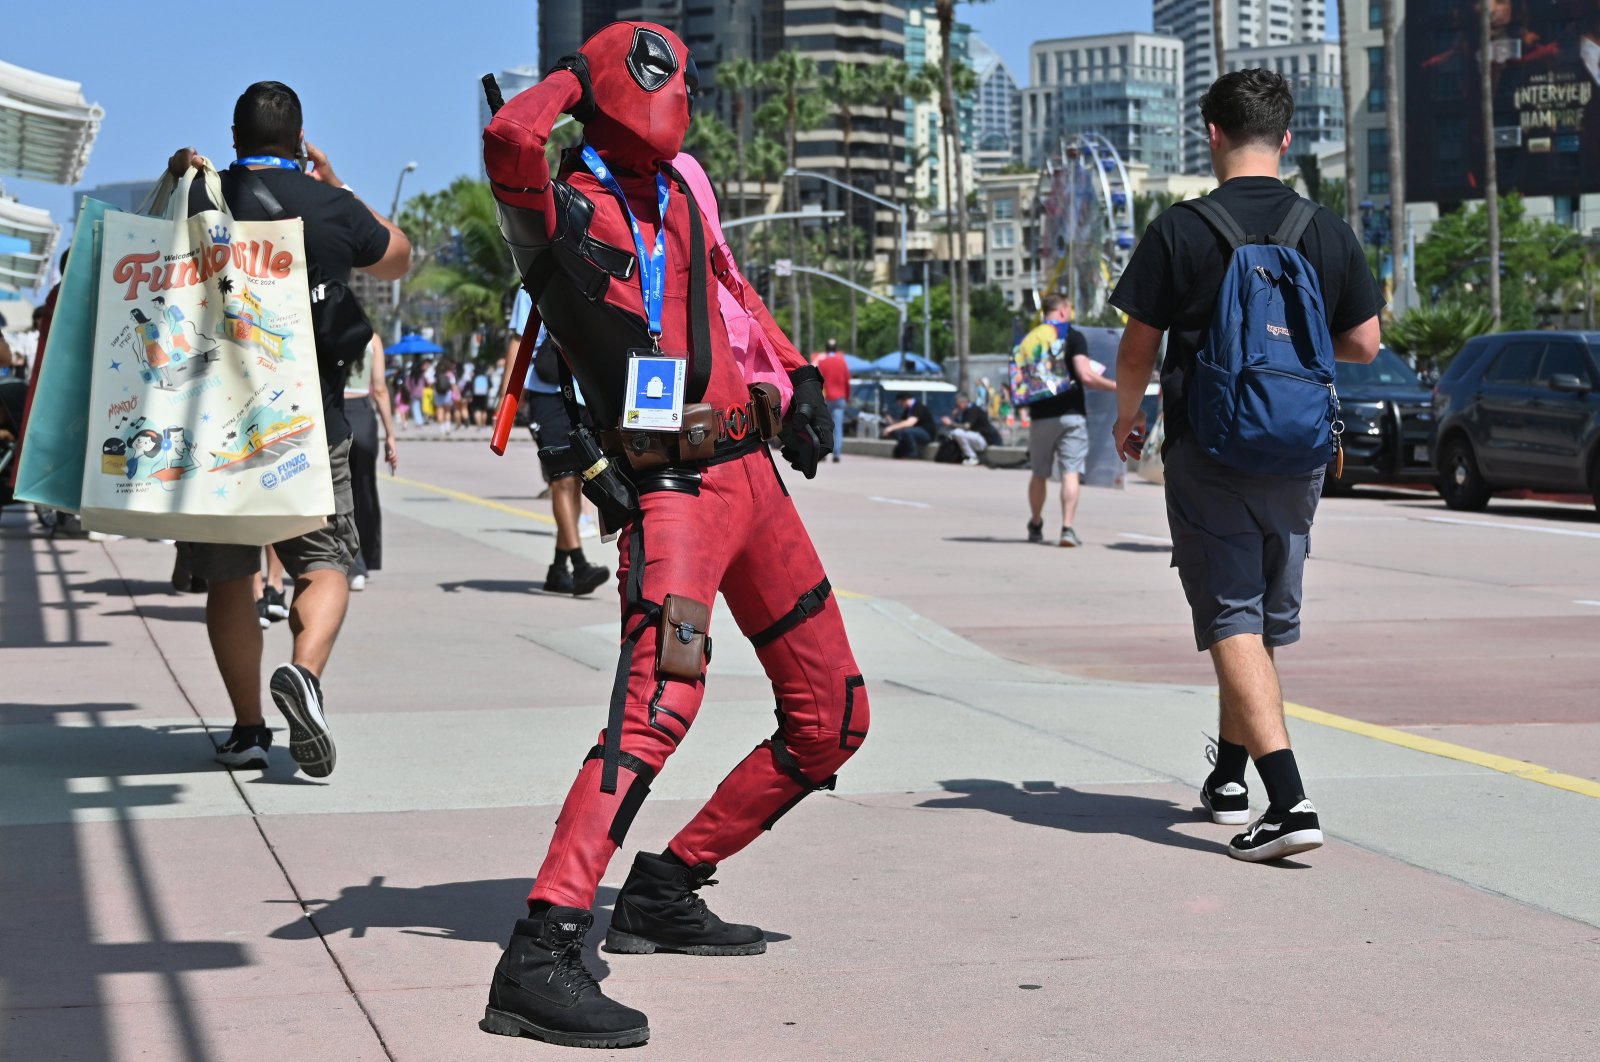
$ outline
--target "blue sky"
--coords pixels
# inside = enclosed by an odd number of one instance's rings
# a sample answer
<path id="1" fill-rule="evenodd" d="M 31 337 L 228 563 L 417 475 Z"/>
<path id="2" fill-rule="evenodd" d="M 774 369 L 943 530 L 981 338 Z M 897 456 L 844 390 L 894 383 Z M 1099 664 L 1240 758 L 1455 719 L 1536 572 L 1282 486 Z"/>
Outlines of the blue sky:
<path id="1" fill-rule="evenodd" d="M 536 61 L 536 0 L 386 0 L 276 0 L 231 33 L 218 5 L 215 29 L 188 18 L 183 26 L 160 27 L 166 16 L 108 0 L 48 0 L 42 3 L 8 5 L 0 57 L 30 69 L 83 82 L 86 97 L 107 111 L 82 185 L 156 178 L 172 149 L 191 143 L 223 160 L 231 158 L 230 111 L 239 91 L 255 80 L 278 79 L 293 85 L 303 100 L 308 138 L 326 151 L 340 176 L 381 209 L 387 209 L 400 168 L 413 159 L 420 165 L 405 181 L 406 194 L 437 189 L 478 169 L 477 80 L 483 73 Z M 1027 49 L 1032 39 L 1150 28 L 1150 0 L 1116 4 L 992 0 L 960 7 L 961 15 L 1003 56 L 1017 77 L 1025 78 Z M 7 191 L 30 204 L 48 208 L 64 226 L 70 222 L 71 190 L 7 179 Z"/>

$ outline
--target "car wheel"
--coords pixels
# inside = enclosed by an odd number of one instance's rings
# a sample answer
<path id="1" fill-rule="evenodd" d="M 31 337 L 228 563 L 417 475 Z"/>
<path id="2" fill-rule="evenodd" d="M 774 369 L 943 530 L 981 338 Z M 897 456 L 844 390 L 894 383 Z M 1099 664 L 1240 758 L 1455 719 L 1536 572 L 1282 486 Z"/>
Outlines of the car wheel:
<path id="1" fill-rule="evenodd" d="M 1469 442 L 1464 438 L 1458 436 L 1445 443 L 1439 457 L 1440 477 L 1439 490 L 1448 507 L 1455 510 L 1478 511 L 1487 507 L 1490 491 L 1479 470 Z"/>

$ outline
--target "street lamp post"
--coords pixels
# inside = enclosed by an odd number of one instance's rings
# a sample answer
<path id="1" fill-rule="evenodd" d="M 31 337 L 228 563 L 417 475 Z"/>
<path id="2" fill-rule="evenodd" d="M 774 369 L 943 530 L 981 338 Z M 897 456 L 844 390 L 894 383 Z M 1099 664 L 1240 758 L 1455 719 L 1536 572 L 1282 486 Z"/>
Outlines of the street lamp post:
<path id="1" fill-rule="evenodd" d="M 391 304 L 395 317 L 394 342 L 399 342 L 402 337 L 403 325 L 399 309 L 401 289 L 401 279 L 393 280 Z M 407 163 L 399 173 L 389 216 L 390 222 L 396 222 L 401 190 L 405 176 L 417 169 L 418 162 L 412 161 Z"/>
<path id="2" fill-rule="evenodd" d="M 895 212 L 898 218 L 898 263 L 903 267 L 907 260 L 907 212 L 906 208 L 827 175 L 820 172 L 790 168 L 783 173 L 784 178 L 797 177 L 811 178 L 822 181 L 859 196 Z"/>
<path id="3" fill-rule="evenodd" d="M 824 278 L 846 286 L 869 298 L 895 307 L 898 314 L 898 326 L 896 336 L 896 346 L 903 352 L 908 305 L 904 300 L 881 295 L 851 280 L 823 270 L 801 265 L 792 265 L 788 267 L 795 273 L 803 273 Z"/>

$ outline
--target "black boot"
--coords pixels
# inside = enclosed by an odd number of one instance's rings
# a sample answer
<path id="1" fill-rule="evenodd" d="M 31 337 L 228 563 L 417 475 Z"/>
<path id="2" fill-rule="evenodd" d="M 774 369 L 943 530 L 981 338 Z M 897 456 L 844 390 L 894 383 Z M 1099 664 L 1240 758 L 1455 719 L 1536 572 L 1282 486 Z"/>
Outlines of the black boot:
<path id="1" fill-rule="evenodd" d="M 594 919 L 588 911 L 567 907 L 552 907 L 542 914 L 517 921 L 509 945 L 496 966 L 485 1014 L 479 1025 L 483 1031 L 508 1036 L 528 1035 L 558 1046 L 593 1048 L 625 1047 L 644 1043 L 649 1037 L 646 1015 L 606 997 L 582 961 L 583 940 Z"/>
<path id="2" fill-rule="evenodd" d="M 707 863 L 687 868 L 678 859 L 639 853 L 615 902 L 612 921 L 605 943 L 608 951 L 635 954 L 650 954 L 659 950 L 696 955 L 759 955 L 766 951 L 764 932 L 756 926 L 726 923 L 708 908 L 696 890 L 717 883 L 710 878 L 715 868 Z"/>

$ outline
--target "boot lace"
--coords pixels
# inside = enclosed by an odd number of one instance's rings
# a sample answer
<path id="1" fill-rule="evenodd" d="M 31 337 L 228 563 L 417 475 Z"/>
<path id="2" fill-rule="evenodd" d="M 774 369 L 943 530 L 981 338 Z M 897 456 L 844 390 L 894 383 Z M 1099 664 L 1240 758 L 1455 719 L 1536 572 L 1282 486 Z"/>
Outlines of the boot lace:
<path id="1" fill-rule="evenodd" d="M 598 983 L 587 968 L 582 956 L 583 940 L 578 938 L 559 945 L 550 951 L 555 961 L 546 983 L 553 983 L 559 977 L 562 984 L 576 995 L 582 995 L 588 988 L 598 990 Z"/>
<path id="2" fill-rule="evenodd" d="M 708 875 L 702 878 L 691 874 L 688 879 L 685 897 L 691 910 L 704 917 L 708 917 L 710 913 L 705 901 L 698 893 L 698 889 L 717 885 L 718 881 Z"/>

